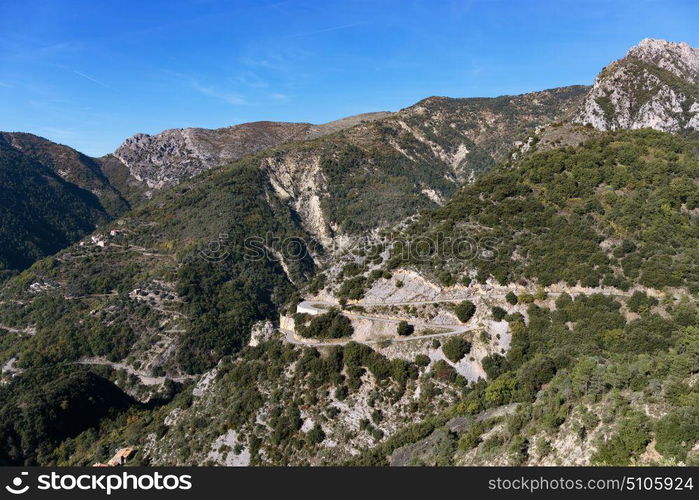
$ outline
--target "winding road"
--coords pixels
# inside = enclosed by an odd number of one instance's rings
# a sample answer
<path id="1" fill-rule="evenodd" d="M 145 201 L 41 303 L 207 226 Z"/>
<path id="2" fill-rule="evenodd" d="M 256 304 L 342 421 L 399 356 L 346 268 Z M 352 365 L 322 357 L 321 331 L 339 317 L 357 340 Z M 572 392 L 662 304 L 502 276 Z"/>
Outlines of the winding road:
<path id="1" fill-rule="evenodd" d="M 21 334 L 26 335 L 32 336 L 36 334 L 36 328 L 34 327 L 28 327 L 21 329 L 19 329 L 0 324 L 0 330 L 5 330 L 11 333 Z"/>
<path id="2" fill-rule="evenodd" d="M 393 342 L 403 342 L 455 335 L 479 329 L 479 325 L 468 327 L 463 324 L 435 324 L 416 321 L 406 318 L 405 320 L 417 327 L 440 329 L 449 329 L 445 332 L 422 335 L 400 336 L 374 340 L 358 340 L 350 338 L 315 341 L 298 337 L 293 331 L 286 329 L 279 329 L 285 336 L 286 341 L 292 344 L 314 347 L 341 345 L 354 341 L 366 344 L 377 344 L 388 341 Z M 463 296 L 434 299 L 387 302 L 369 301 L 362 301 L 352 305 L 379 307 L 402 306 L 448 303 L 456 303 L 472 299 L 477 295 L 485 294 L 491 299 L 505 300 L 507 293 L 516 292 L 534 294 L 531 289 L 514 290 L 506 287 L 478 290 Z M 565 293 L 574 296 L 581 294 L 587 295 L 597 293 L 613 297 L 630 297 L 634 291 L 639 290 L 645 291 L 651 295 L 658 295 L 657 291 L 643 287 L 635 287 L 627 291 L 607 288 L 591 289 L 583 287 L 574 286 L 562 291 L 545 291 L 548 299 L 556 298 Z M 339 307 L 336 303 L 320 300 L 305 300 L 298 304 L 297 311 L 312 314 L 321 314 L 333 307 Z M 398 323 L 403 320 L 382 317 L 370 316 L 343 310 L 342 313 L 349 318 L 362 319 L 386 323 Z"/>
<path id="3" fill-rule="evenodd" d="M 311 339 L 300 339 L 292 330 L 279 328 L 285 336 L 286 341 L 292 344 L 313 347 L 334 346 L 347 344 L 352 341 L 370 345 L 385 342 L 404 342 L 451 336 L 479 329 L 474 326 L 469 327 L 464 324 L 436 324 L 410 320 L 410 324 L 417 327 L 445 330 L 449 331 L 420 335 L 401 336 L 372 340 L 358 340 L 350 338 L 327 340 L 315 342 Z M 303 301 L 298 304 L 297 310 L 312 311 L 316 314 L 322 314 L 337 304 L 315 300 L 313 301 Z M 393 324 L 397 324 L 405 320 L 364 315 L 343 310 L 343 314 L 349 318 L 369 320 Z M 410 303 L 362 303 L 357 305 L 365 306 L 378 305 L 382 306 L 401 305 L 407 305 Z M 421 304 L 447 302 L 443 300 L 418 302 Z M 450 302 L 461 302 L 464 298 L 448 300 Z"/>
<path id="4" fill-rule="evenodd" d="M 133 375 L 139 378 L 142 384 L 147 385 L 160 385 L 169 379 L 175 382 L 184 382 L 198 377 L 198 375 L 185 375 L 177 377 L 168 377 L 164 376 L 158 377 L 151 376 L 145 373 L 141 372 L 126 364 L 118 362 L 112 362 L 103 358 L 85 358 L 76 362 L 76 364 L 108 366 L 115 370 L 123 370 L 129 374 Z"/>

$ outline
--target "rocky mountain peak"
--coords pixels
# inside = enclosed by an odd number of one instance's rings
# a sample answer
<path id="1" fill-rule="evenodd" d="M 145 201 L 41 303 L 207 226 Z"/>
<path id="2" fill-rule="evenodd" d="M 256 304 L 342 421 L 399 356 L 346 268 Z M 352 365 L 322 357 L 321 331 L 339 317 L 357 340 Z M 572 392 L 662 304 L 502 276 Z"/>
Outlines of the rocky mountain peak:
<path id="1" fill-rule="evenodd" d="M 152 191 L 172 186 L 203 171 L 235 161 L 249 155 L 287 142 L 312 139 L 337 132 L 363 122 L 377 120 L 391 115 L 387 112 L 376 112 L 352 116 L 324 124 L 320 124 L 260 121 L 216 129 L 192 128 L 169 129 L 155 135 L 139 133 L 129 138 L 112 154 L 126 166 L 133 177 L 147 186 L 150 191 L 145 194 L 149 196 Z"/>
<path id="2" fill-rule="evenodd" d="M 685 42 L 675 43 L 659 39 L 645 38 L 638 45 L 631 48 L 627 54 L 626 58 L 635 58 L 648 64 L 652 64 L 670 72 L 679 77 L 694 83 L 699 83 L 699 49 L 692 47 Z"/>
<path id="3" fill-rule="evenodd" d="M 217 129 L 190 128 L 170 129 L 155 135 L 138 133 L 128 139 L 112 154 L 128 167 L 132 176 L 143 182 L 152 190 L 156 190 L 174 185 L 205 170 L 237 160 L 247 155 L 302 136 L 308 131 L 310 124 L 302 123 L 267 122 L 255 122 Z"/>
<path id="4" fill-rule="evenodd" d="M 601 130 L 652 128 L 658 130 L 676 132 L 686 129 L 699 129 L 699 50 L 686 44 L 648 38 L 631 48 L 625 57 L 605 67 L 596 79 L 593 87 L 575 115 L 574 122 L 591 125 Z"/>

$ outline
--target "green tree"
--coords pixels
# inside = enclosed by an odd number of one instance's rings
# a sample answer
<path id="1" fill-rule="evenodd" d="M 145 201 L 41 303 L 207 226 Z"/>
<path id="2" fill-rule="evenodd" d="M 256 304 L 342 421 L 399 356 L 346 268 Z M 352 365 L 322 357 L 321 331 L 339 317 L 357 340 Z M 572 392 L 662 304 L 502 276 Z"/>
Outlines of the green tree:
<path id="1" fill-rule="evenodd" d="M 498 406 L 512 402 L 517 389 L 517 376 L 512 372 L 507 372 L 490 383 L 486 389 L 484 395 L 484 400 L 488 407 Z"/>
<path id="2" fill-rule="evenodd" d="M 471 344 L 461 337 L 459 336 L 454 336 L 445 341 L 442 347 L 442 351 L 449 360 L 455 363 L 462 359 L 465 355 L 469 353 L 471 349 Z"/>
<path id="3" fill-rule="evenodd" d="M 326 437 L 324 432 L 321 426 L 316 423 L 313 428 L 308 432 L 307 436 L 310 443 L 314 444 L 318 444 L 322 442 Z"/>
<path id="4" fill-rule="evenodd" d="M 397 328 L 397 333 L 401 336 L 407 336 L 411 335 L 414 331 L 414 326 L 410 324 L 406 321 L 400 321 Z"/>
<path id="5" fill-rule="evenodd" d="M 465 300 L 457 305 L 455 309 L 455 313 L 457 317 L 462 323 L 466 323 L 472 318 L 476 311 L 476 307 L 471 301 Z"/>
<path id="6" fill-rule="evenodd" d="M 507 314 L 507 312 L 502 308 L 498 306 L 494 306 L 492 309 L 492 313 L 493 317 L 496 321 L 500 321 L 504 319 Z"/>

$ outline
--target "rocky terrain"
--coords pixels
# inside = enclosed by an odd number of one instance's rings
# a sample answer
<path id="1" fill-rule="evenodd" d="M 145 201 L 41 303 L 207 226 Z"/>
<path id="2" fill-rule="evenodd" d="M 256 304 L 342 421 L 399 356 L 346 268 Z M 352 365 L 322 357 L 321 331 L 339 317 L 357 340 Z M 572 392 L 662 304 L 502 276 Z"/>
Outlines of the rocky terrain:
<path id="1" fill-rule="evenodd" d="M 167 130 L 156 135 L 137 134 L 127 139 L 112 155 L 120 161 L 128 168 L 132 176 L 145 184 L 150 192 L 175 185 L 184 179 L 190 178 L 208 169 L 237 160 L 247 155 L 294 139 L 304 134 L 311 125 L 307 124 L 265 122 L 257 122 L 214 130 L 195 128 Z"/>
<path id="2" fill-rule="evenodd" d="M 699 50 L 684 43 L 675 43 L 653 39 L 645 39 L 628 51 L 626 56 L 603 69 L 596 79 L 593 87 L 575 116 L 574 121 L 583 124 L 589 124 L 601 130 L 652 128 L 658 130 L 674 132 L 687 129 L 699 129 Z"/>
<path id="3" fill-rule="evenodd" d="M 403 155 L 411 162 L 430 162 L 448 166 L 450 176 L 463 181 L 470 173 L 487 169 L 506 155 L 515 143 L 537 127 L 564 117 L 578 102 L 587 88 L 576 86 L 516 96 L 508 96 L 492 99 L 470 99 L 430 98 L 397 113 L 378 112 L 352 116 L 322 125 L 299 123 L 255 122 L 214 130 L 193 128 L 168 130 L 156 135 L 137 134 L 125 141 L 112 155 L 127 167 L 131 175 L 146 185 L 149 196 L 156 190 L 172 186 L 205 170 L 234 161 L 252 153 L 289 142 L 300 142 L 331 135 L 356 126 L 374 122 L 372 126 L 361 126 L 352 133 L 351 141 L 360 148 L 379 140 L 388 142 L 393 149 Z M 425 189 L 435 200 L 441 200 L 444 193 L 433 192 L 429 185 Z"/>
<path id="4" fill-rule="evenodd" d="M 576 86 L 488 99 L 429 98 L 396 113 L 361 115 L 323 125 L 259 122 L 216 130 L 188 129 L 132 137 L 114 154 L 97 160 L 31 136 L 4 133 L 0 147 L 0 184 L 10 195 L 0 207 L 11 231 L 0 234 L 4 255 L 22 255 L 38 234 L 56 246 L 36 246 L 29 261 L 16 262 L 0 287 L 0 438 L 0 464 L 88 465 L 116 446 L 137 446 L 139 464 L 281 465 L 285 464 L 438 465 L 697 463 L 697 335 L 699 168 L 697 136 L 692 130 L 697 51 L 684 45 L 646 40 L 600 74 L 593 88 Z M 104 208 L 110 192 L 129 205 L 123 215 Z M 69 417 L 74 426 L 52 429 L 54 415 Z M 21 195 L 30 189 L 38 194 L 32 206 Z M 94 406 L 75 420 L 87 400 Z M 24 213 L 38 215 L 23 227 Z"/>
<path id="5" fill-rule="evenodd" d="M 140 133 L 128 138 L 112 155 L 126 166 L 133 177 L 146 185 L 150 197 L 154 191 L 175 185 L 208 169 L 236 161 L 250 154 L 288 142 L 318 138 L 353 126 L 365 121 L 372 121 L 391 115 L 385 111 L 352 116 L 316 126 L 308 123 L 254 122 L 217 129 L 192 128 L 167 130 L 153 136 Z"/>
<path id="6" fill-rule="evenodd" d="M 157 194 L 201 173 L 259 152 L 259 165 L 266 173 L 277 195 L 300 217 L 302 227 L 327 249 L 345 246 L 352 235 L 373 227 L 393 223 L 412 213 L 444 201 L 469 175 L 490 168 L 535 128 L 565 116 L 584 94 L 585 87 L 571 87 L 523 95 L 488 99 L 464 99 L 430 98 L 398 113 L 379 112 L 356 115 L 325 124 L 257 122 L 219 129 L 172 129 L 153 136 L 138 134 L 128 139 L 112 154 L 99 158 L 90 158 L 72 149 L 29 134 L 3 133 L 1 140 L 9 148 L 49 169 L 69 185 L 93 194 L 105 221 L 112 219 Z M 53 251 L 75 241 L 77 237 L 55 239 L 50 247 Z M 83 229 L 79 236 L 96 227 L 94 216 L 81 221 Z M 57 218 L 61 207 L 47 206 Z M 11 274 L 27 264 L 7 269 Z M 351 208 L 342 221 L 339 213 Z M 333 199 L 343 199 L 341 206 L 333 203 Z M 36 255 L 48 255 L 40 250 Z"/>

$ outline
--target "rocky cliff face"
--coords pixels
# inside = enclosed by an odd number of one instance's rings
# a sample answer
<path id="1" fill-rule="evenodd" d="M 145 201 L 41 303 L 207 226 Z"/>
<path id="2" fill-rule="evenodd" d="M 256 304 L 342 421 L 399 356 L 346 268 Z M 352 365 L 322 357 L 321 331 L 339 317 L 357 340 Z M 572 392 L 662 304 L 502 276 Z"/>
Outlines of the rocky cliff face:
<path id="1" fill-rule="evenodd" d="M 651 128 L 664 131 L 675 132 L 686 129 L 699 129 L 699 50 L 684 43 L 675 43 L 653 39 L 645 39 L 632 48 L 624 58 L 609 65 L 599 74 L 592 89 L 574 117 L 575 123 L 590 124 L 600 130 Z"/>
<path id="2" fill-rule="evenodd" d="M 257 162 L 271 185 L 270 194 L 292 209 L 303 227 L 325 249 L 342 247 L 352 235 L 397 222 L 418 210 L 443 203 L 472 173 L 485 170 L 506 156 L 516 143 L 537 127 L 568 116 L 590 88 L 574 86 L 521 95 L 493 98 L 459 99 L 431 97 L 396 113 L 381 112 L 356 115 L 325 124 L 258 122 L 220 129 L 172 129 L 153 136 L 138 134 L 128 139 L 113 154 L 100 160 L 112 179 L 125 176 L 119 165 L 151 197 L 158 191 L 177 184 L 206 170 L 233 162 L 254 153 L 258 153 Z"/>
<path id="3" fill-rule="evenodd" d="M 137 134 L 127 139 L 112 155 L 117 158 L 129 169 L 131 175 L 144 183 L 151 192 L 175 185 L 208 169 L 238 160 L 246 156 L 287 142 L 317 138 L 361 123 L 385 117 L 391 113 L 379 112 L 353 116 L 318 126 L 307 123 L 268 122 L 254 122 L 218 129 L 189 128 L 167 130 L 156 135 Z"/>
<path id="4" fill-rule="evenodd" d="M 674 74 L 680 78 L 695 83 L 699 83 L 699 49 L 694 48 L 683 42 L 679 43 L 675 43 L 662 40 L 648 38 L 643 40 L 636 46 L 631 48 L 626 56 L 657 66 Z"/>
<path id="5" fill-rule="evenodd" d="M 492 98 L 460 98 L 430 97 L 396 114 L 400 133 L 395 135 L 392 144 L 405 152 L 405 145 L 416 142 L 421 144 L 423 151 L 415 154 L 427 154 L 449 166 L 455 178 L 460 181 L 467 180 L 471 174 L 487 170 L 506 157 L 519 141 L 524 139 L 536 129 L 551 122 L 570 118 L 572 111 L 576 109 L 589 89 L 585 86 L 570 86 L 518 95 L 509 95 Z"/>
<path id="6" fill-rule="evenodd" d="M 283 202 L 288 204 L 298 216 L 303 228 L 325 247 L 329 247 L 332 242 L 332 232 L 321 207 L 320 198 L 327 195 L 327 181 L 320 167 L 320 156 L 311 152 L 299 152 L 293 151 L 283 156 L 273 156 L 264 158 L 261 163 L 276 196 Z"/>
<path id="7" fill-rule="evenodd" d="M 277 197 L 295 211 L 304 228 L 325 248 L 343 248 L 352 236 L 380 227 L 394 224 L 422 209 L 443 203 L 457 188 L 475 172 L 486 170 L 505 157 L 518 140 L 541 125 L 566 117 L 579 104 L 589 87 L 574 86 L 515 96 L 492 98 L 460 99 L 432 97 L 389 116 L 372 115 L 373 121 L 365 120 L 353 127 L 345 120 L 325 125 L 324 138 L 281 146 L 262 153 L 260 166 L 267 175 Z M 344 128 L 331 136 L 328 129 L 338 130 Z"/>
<path id="8" fill-rule="evenodd" d="M 298 123 L 255 122 L 214 130 L 195 128 L 167 130 L 156 135 L 137 134 L 127 139 L 113 154 L 127 166 L 134 177 L 143 182 L 152 190 L 157 190 L 174 185 L 207 169 L 237 160 L 247 155 L 299 137 L 308 131 L 310 124 Z"/>

